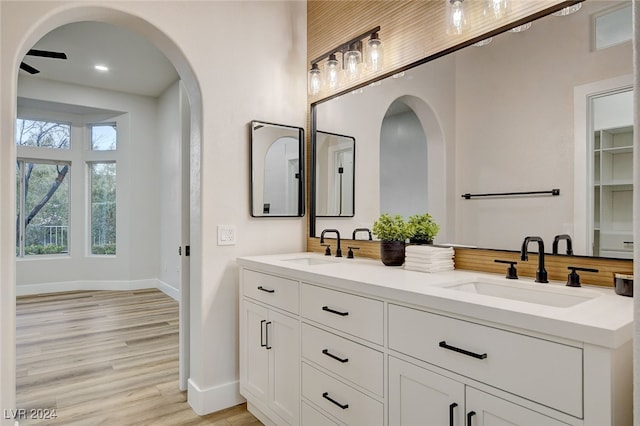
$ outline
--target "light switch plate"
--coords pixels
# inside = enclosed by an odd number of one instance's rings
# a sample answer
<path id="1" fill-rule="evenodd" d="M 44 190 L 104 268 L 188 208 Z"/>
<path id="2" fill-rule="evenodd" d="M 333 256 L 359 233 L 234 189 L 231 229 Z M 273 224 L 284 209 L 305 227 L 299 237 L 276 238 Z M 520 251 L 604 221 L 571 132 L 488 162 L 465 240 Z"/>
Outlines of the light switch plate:
<path id="1" fill-rule="evenodd" d="M 218 245 L 236 245 L 236 225 L 217 225 L 217 234 L 218 236 L 217 241 Z"/>

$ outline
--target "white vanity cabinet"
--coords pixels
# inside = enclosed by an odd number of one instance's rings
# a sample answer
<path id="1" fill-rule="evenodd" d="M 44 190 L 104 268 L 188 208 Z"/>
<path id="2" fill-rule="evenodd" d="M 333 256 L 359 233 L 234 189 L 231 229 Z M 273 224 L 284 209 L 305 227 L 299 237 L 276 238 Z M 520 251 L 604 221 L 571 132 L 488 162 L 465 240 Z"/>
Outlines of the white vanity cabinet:
<path id="1" fill-rule="evenodd" d="M 298 282 L 249 270 L 242 270 L 242 290 L 240 305 L 240 371 L 241 393 L 250 404 L 262 412 L 258 415 L 264 423 L 268 419 L 279 425 L 299 425 L 300 410 L 299 401 L 300 363 L 300 324 L 297 316 L 282 312 L 281 307 L 297 313 L 298 307 Z"/>
<path id="2" fill-rule="evenodd" d="M 241 264 L 240 333 L 240 366 L 241 394 L 247 398 L 249 410 L 267 424 L 402 426 L 419 425 L 487 426 L 508 425 L 533 426 L 626 426 L 632 424 L 632 318 L 632 300 L 610 293 L 575 308 L 495 301 L 493 307 L 486 298 L 443 289 L 441 285 L 471 279 L 468 272 L 458 271 L 447 274 L 421 274 L 399 269 L 382 269 L 373 262 L 369 273 L 364 261 L 356 265 L 348 281 L 342 276 L 350 271 L 348 265 L 291 268 L 271 265 L 267 256 L 264 265 L 253 260 Z M 412 292 L 385 282 L 395 278 Z M 430 289 L 424 280 L 440 280 Z"/>

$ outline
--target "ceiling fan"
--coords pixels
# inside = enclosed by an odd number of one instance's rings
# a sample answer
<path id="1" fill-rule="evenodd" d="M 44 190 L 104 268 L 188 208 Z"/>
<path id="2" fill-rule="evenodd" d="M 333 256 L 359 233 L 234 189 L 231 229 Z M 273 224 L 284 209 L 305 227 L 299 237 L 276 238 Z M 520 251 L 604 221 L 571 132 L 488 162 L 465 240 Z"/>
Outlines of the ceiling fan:
<path id="1" fill-rule="evenodd" d="M 41 50 L 31 49 L 25 54 L 28 56 L 35 56 L 49 58 L 66 60 L 67 58 L 66 54 L 60 52 Z M 19 68 L 31 74 L 36 74 L 40 72 L 39 70 L 29 65 L 22 61 Z"/>

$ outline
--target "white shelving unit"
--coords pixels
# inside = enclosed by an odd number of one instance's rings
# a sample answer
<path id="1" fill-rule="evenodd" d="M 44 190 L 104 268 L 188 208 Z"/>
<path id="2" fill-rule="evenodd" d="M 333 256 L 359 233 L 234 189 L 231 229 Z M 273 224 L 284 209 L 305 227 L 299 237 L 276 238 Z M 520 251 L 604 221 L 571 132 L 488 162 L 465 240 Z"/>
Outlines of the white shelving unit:
<path id="1" fill-rule="evenodd" d="M 594 256 L 621 258 L 633 258 L 633 222 L 632 211 L 633 189 L 633 126 L 627 126 L 614 128 L 595 130 L 594 135 L 594 151 L 593 155 L 594 163 L 594 243 L 593 252 Z"/>

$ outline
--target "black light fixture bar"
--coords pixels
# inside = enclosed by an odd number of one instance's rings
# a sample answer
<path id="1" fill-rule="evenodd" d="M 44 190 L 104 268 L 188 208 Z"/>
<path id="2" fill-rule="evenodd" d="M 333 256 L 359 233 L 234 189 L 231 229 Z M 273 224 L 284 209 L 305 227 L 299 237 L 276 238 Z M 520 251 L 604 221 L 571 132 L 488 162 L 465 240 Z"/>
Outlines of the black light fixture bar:
<path id="1" fill-rule="evenodd" d="M 560 189 L 553 189 L 549 191 L 535 191 L 515 192 L 493 193 L 473 194 L 467 193 L 460 196 L 466 200 L 477 197 L 497 197 L 516 196 L 539 195 L 545 195 L 560 196 Z"/>
<path id="2" fill-rule="evenodd" d="M 379 26 L 367 31 L 356 37 L 346 42 L 331 50 L 311 61 L 311 65 L 316 64 L 322 60 L 337 52 L 342 52 L 346 51 L 351 44 L 361 41 L 372 34 L 380 31 L 380 26 Z"/>

